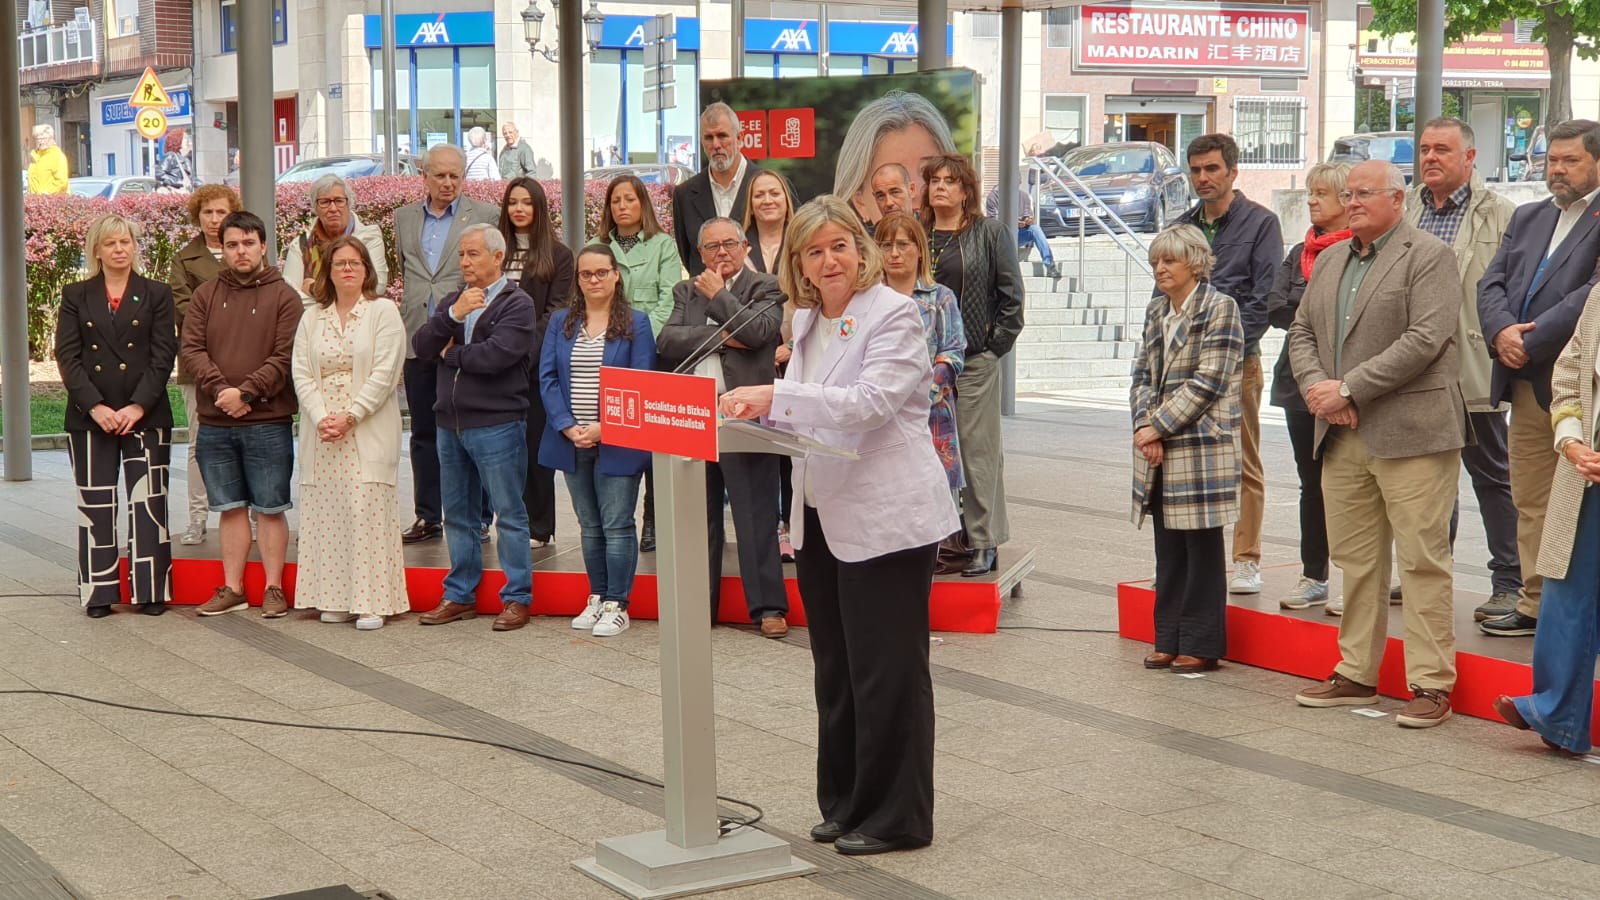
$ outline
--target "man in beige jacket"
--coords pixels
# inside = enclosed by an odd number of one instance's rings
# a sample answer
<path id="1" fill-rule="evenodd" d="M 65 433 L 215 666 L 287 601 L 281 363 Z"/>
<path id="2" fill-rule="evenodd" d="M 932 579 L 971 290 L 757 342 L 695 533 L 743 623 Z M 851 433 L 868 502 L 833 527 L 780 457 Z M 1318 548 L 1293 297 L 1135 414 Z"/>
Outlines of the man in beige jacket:
<path id="1" fill-rule="evenodd" d="M 1387 639 L 1391 543 L 1398 552 L 1402 589 L 1406 675 L 1415 695 L 1396 719 L 1403 727 L 1434 727 L 1451 716 L 1449 695 L 1455 683 L 1452 556 L 1447 532 L 1469 426 L 1458 383 L 1460 368 L 1455 342 L 1462 298 L 1454 255 L 1446 244 L 1403 221 L 1404 178 L 1393 164 L 1371 160 L 1352 169 L 1343 195 L 1353 237 L 1320 253 L 1289 334 L 1290 364 L 1317 421 L 1314 445 L 1323 462 L 1323 483 L 1331 561 L 1343 571 L 1346 602 L 1340 629 L 1341 660 L 1327 681 L 1297 694 L 1296 701 L 1311 708 L 1375 704 L 1379 668 Z"/>
<path id="2" fill-rule="evenodd" d="M 1460 386 L 1477 443 L 1462 450 L 1462 461 L 1472 481 L 1490 553 L 1491 599 L 1474 610 L 1478 621 L 1513 612 L 1523 588 L 1517 540 L 1517 510 L 1511 494 L 1507 438 L 1506 404 L 1493 404 L 1489 399 L 1492 364 L 1477 312 L 1477 285 L 1501 245 L 1505 229 L 1516 207 L 1510 200 L 1489 190 L 1475 168 L 1474 131 L 1458 118 L 1442 117 L 1425 124 L 1417 150 L 1417 182 L 1407 196 L 1405 220 L 1451 246 L 1459 269 L 1463 301 L 1455 340 L 1461 363 Z M 1450 524 L 1453 544 L 1460 502 Z"/>

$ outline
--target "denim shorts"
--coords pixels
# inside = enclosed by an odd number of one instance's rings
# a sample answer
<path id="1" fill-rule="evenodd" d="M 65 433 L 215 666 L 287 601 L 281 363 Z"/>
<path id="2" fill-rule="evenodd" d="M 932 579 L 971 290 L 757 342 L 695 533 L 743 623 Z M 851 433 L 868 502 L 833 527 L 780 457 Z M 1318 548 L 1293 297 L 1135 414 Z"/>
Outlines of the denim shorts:
<path id="1" fill-rule="evenodd" d="M 200 423 L 193 451 L 197 457 L 208 500 L 209 509 L 218 512 L 248 507 L 261 514 L 276 514 L 291 509 L 291 483 L 294 461 L 294 436 L 291 422 L 223 427 Z"/>

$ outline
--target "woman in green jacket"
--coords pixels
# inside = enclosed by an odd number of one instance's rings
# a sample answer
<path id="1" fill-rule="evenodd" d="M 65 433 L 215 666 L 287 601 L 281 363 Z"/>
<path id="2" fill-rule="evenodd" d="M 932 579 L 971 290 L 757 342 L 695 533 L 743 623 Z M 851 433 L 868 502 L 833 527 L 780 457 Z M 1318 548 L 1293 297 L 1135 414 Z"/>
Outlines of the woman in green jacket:
<path id="1" fill-rule="evenodd" d="M 654 336 L 658 336 L 673 308 L 673 288 L 683 277 L 683 270 L 674 239 L 661 228 L 644 183 L 634 175 L 623 175 L 612 180 L 607 188 L 598 237 L 592 242 L 609 245 L 621 269 L 624 293 L 632 308 L 648 315 Z M 639 548 L 642 553 L 655 550 L 653 487 L 651 469 L 646 469 L 644 516 Z"/>

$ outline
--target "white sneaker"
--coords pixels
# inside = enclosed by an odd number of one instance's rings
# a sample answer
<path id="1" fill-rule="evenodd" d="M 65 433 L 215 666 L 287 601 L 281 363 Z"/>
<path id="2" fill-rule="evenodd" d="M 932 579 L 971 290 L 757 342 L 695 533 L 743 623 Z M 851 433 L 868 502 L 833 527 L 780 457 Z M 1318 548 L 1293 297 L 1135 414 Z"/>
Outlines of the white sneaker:
<path id="1" fill-rule="evenodd" d="M 357 615 L 352 612 L 326 611 L 321 613 L 320 622 L 328 624 L 341 624 L 348 623 L 357 619 Z"/>
<path id="2" fill-rule="evenodd" d="M 1260 592 L 1262 587 L 1259 563 L 1245 560 L 1241 560 L 1234 563 L 1234 571 L 1229 583 L 1228 592 L 1236 594 L 1255 594 Z"/>
<path id="3" fill-rule="evenodd" d="M 201 522 L 192 522 L 187 530 L 180 536 L 180 544 L 187 546 L 197 546 L 204 542 L 207 530 L 205 524 L 202 520 Z"/>
<path id="4" fill-rule="evenodd" d="M 629 627 L 629 618 L 627 612 L 615 601 L 606 601 L 601 607 L 599 617 L 592 630 L 592 635 L 598 637 L 616 636 Z"/>
<path id="5" fill-rule="evenodd" d="M 1280 606 L 1285 609 L 1297 610 L 1304 609 L 1312 605 L 1322 604 L 1328 602 L 1328 586 L 1326 581 L 1318 581 L 1302 576 L 1289 596 L 1280 601 Z"/>
<path id="6" fill-rule="evenodd" d="M 530 549 L 540 549 L 549 546 L 549 542 L 535 538 L 530 537 Z"/>
<path id="7" fill-rule="evenodd" d="M 1344 598 L 1342 594 L 1327 601 L 1325 608 L 1325 614 L 1332 616 L 1342 616 L 1344 609 Z"/>
<path id="8" fill-rule="evenodd" d="M 585 610 L 571 621 L 571 628 L 575 630 L 589 630 L 593 628 L 601 616 L 602 597 L 592 594 L 587 597 Z"/>
<path id="9" fill-rule="evenodd" d="M 356 626 L 357 630 L 368 631 L 381 629 L 386 622 L 383 616 L 369 614 L 361 616 L 356 620 Z"/>

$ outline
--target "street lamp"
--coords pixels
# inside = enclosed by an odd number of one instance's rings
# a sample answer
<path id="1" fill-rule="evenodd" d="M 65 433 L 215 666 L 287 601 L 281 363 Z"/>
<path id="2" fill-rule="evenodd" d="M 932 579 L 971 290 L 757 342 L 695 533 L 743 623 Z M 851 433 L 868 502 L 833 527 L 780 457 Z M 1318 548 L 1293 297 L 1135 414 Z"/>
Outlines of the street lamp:
<path id="1" fill-rule="evenodd" d="M 543 23 L 546 16 L 538 7 L 535 0 L 529 0 L 528 5 L 521 14 L 524 26 L 524 35 L 531 52 L 542 56 L 549 61 L 556 63 L 559 59 L 559 46 L 540 46 L 541 42 Z M 587 45 L 591 52 L 597 48 L 601 40 L 604 20 L 604 15 L 598 8 L 597 0 L 590 0 L 589 6 L 582 17 Z M 559 10 L 559 0 L 550 0 L 554 12 Z"/>

